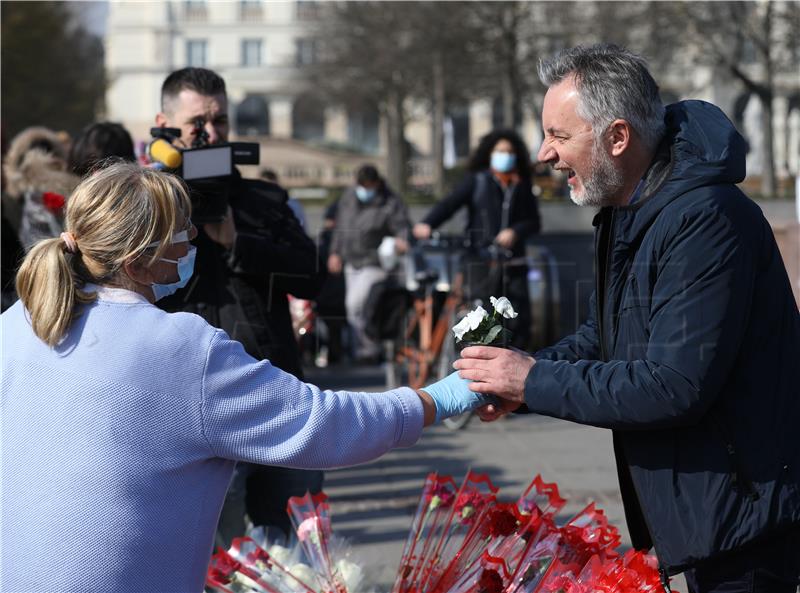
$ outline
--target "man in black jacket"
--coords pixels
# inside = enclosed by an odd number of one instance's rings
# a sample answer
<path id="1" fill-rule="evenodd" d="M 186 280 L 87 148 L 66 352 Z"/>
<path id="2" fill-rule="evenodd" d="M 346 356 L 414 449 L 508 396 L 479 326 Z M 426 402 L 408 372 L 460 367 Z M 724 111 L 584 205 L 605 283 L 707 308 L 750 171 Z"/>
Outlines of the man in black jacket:
<path id="1" fill-rule="evenodd" d="M 248 353 L 258 359 L 269 359 L 274 366 L 302 378 L 300 353 L 292 329 L 287 294 L 312 300 L 319 292 L 324 276 L 315 245 L 306 234 L 288 206 L 288 193 L 276 183 L 244 179 L 235 169 L 227 190 L 229 208 L 222 221 L 196 221 L 198 230 L 195 272 L 188 285 L 158 303 L 164 310 L 193 312 L 225 331 L 234 339 L 241 342 Z M 247 512 L 254 524 L 277 528 L 288 536 L 291 525 L 285 510 L 289 496 L 320 491 L 323 472 L 258 466 L 237 468 L 220 523 L 220 544 L 227 545 L 232 537 L 243 534 L 245 479 Z M 227 142 L 229 129 L 227 99 L 224 80 L 214 72 L 201 68 L 184 68 L 169 75 L 162 86 L 162 110 L 156 117 L 157 126 L 181 128 L 181 136 L 176 143 L 182 148 L 191 148 L 197 134 L 204 134 L 209 145 Z"/>
<path id="2" fill-rule="evenodd" d="M 601 207 L 596 219 L 596 286 L 589 319 L 571 336 L 533 356 L 491 348 L 466 348 L 456 365 L 475 391 L 496 394 L 507 401 L 480 413 L 486 421 L 522 405 L 528 411 L 612 429 L 622 497 L 634 548 L 654 548 L 664 577 L 684 571 L 690 591 L 795 591 L 800 571 L 800 315 L 770 227 L 757 206 L 735 186 L 745 175 L 745 142 L 718 107 L 699 101 L 685 101 L 663 108 L 656 85 L 641 58 L 614 46 L 600 45 L 566 50 L 540 65 L 540 77 L 548 87 L 542 115 L 545 138 L 538 157 L 567 174 L 572 198 L 577 204 Z"/>

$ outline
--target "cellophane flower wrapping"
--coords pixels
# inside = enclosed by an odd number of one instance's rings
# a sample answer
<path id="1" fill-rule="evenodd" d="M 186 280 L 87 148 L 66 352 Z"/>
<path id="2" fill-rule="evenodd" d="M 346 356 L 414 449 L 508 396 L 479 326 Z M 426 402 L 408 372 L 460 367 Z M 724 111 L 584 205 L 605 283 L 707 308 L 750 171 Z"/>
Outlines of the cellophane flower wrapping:
<path id="1" fill-rule="evenodd" d="M 323 584 L 325 580 L 321 578 L 307 560 L 299 540 L 295 539 L 290 547 L 268 541 L 262 528 L 250 529 L 247 537 L 234 539 L 230 548 L 226 551 L 220 549 L 211 559 L 205 589 L 206 593 L 331 593 Z M 352 550 L 347 540 L 332 535 L 328 543 L 330 557 L 345 588 L 350 593 L 359 592 L 364 593 L 364 571 L 360 563 L 352 557 Z"/>
<path id="2" fill-rule="evenodd" d="M 405 546 L 396 580 L 393 589 L 393 593 L 405 593 L 425 590 L 438 580 L 445 569 L 461 548 L 466 537 L 495 501 L 497 488 L 493 486 L 487 475 L 469 471 L 460 487 L 456 488 L 453 478 L 431 474 L 427 477 Z"/>
<path id="3" fill-rule="evenodd" d="M 312 495 L 308 493 L 304 496 L 290 498 L 287 508 L 298 539 L 312 570 L 321 589 L 325 593 L 348 593 L 339 566 L 333 561 L 330 548 L 332 537 L 330 510 L 327 500 L 327 496 L 323 493 Z"/>
<path id="4" fill-rule="evenodd" d="M 593 502 L 561 525 L 556 516 L 566 504 L 555 484 L 546 483 L 537 475 L 516 502 L 500 502 L 488 476 L 470 471 L 458 487 L 452 477 L 432 473 L 427 476 L 402 554 L 392 593 L 660 593 L 662 586 L 655 557 L 633 550 L 619 554 L 620 534 Z M 206 590 L 210 593 L 365 593 L 362 567 L 348 557 L 347 546 L 334 538 L 326 495 L 308 495 L 291 500 L 288 508 L 299 543 L 295 550 L 272 545 L 257 536 L 237 539 L 228 551 L 219 550 L 210 563 Z"/>
<path id="5" fill-rule="evenodd" d="M 291 567 L 281 562 L 250 537 L 234 538 L 229 551 L 219 550 L 212 559 L 207 578 L 207 591 L 217 591 L 224 593 L 228 590 L 247 592 L 252 591 L 272 593 L 315 593 L 315 589 L 298 576 Z"/>

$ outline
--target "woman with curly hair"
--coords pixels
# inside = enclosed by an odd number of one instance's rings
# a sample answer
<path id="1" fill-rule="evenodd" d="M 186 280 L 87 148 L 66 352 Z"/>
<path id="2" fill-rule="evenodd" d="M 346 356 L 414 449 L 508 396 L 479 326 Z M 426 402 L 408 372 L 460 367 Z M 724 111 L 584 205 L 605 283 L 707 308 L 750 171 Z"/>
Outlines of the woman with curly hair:
<path id="1" fill-rule="evenodd" d="M 530 155 L 521 137 L 514 130 L 498 129 L 483 137 L 470 160 L 467 175 L 453 191 L 435 205 L 422 221 L 413 227 L 413 235 L 418 239 L 429 239 L 433 230 L 445 222 L 464 206 L 469 210 L 466 235 L 471 245 L 481 247 L 493 244 L 510 251 L 514 258 L 524 256 L 526 239 L 540 230 L 540 220 L 537 202 L 532 193 Z M 514 345 L 526 346 L 530 333 L 530 317 L 525 266 L 512 266 L 501 275 L 499 285 L 487 287 L 487 291 L 506 295 L 520 314 L 513 329 Z"/>

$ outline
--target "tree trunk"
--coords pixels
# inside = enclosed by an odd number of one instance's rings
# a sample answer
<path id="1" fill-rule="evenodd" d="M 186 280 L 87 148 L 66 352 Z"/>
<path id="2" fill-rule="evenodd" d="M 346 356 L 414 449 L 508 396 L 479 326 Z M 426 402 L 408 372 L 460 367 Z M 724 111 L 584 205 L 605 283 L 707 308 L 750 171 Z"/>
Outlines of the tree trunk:
<path id="1" fill-rule="evenodd" d="M 503 110 L 503 127 L 509 129 L 515 129 L 516 94 L 515 89 L 515 83 L 517 48 L 516 32 L 514 19 L 515 15 L 512 7 L 507 7 L 502 14 L 504 34 L 505 52 L 505 59 L 501 74 L 501 86 Z"/>
<path id="2" fill-rule="evenodd" d="M 769 198 L 776 197 L 777 191 L 777 184 L 774 160 L 773 106 L 772 105 L 772 94 L 771 92 L 761 97 L 762 109 L 762 126 L 764 131 L 762 177 L 761 182 L 761 192 L 764 197 Z"/>
<path id="3" fill-rule="evenodd" d="M 444 129 L 445 107 L 445 86 L 443 60 L 441 52 L 437 51 L 433 56 L 433 91 L 432 136 L 433 148 L 432 152 L 433 166 L 433 191 L 435 196 L 442 196 L 445 190 L 444 175 Z"/>
<path id="4" fill-rule="evenodd" d="M 763 196 L 769 198 L 776 197 L 777 187 L 774 158 L 773 98 L 773 62 L 771 49 L 772 45 L 771 25 L 772 17 L 772 2 L 767 2 L 764 8 L 765 12 L 763 17 L 764 61 L 763 65 L 765 73 L 765 92 L 760 95 L 762 106 L 762 118 L 764 134 L 763 151 L 764 149 L 762 170 L 761 191 Z"/>
<path id="5" fill-rule="evenodd" d="M 407 190 L 407 165 L 404 130 L 403 97 L 397 89 L 393 89 L 388 92 L 386 109 L 388 139 L 387 154 L 387 179 L 393 190 L 401 194 Z"/>

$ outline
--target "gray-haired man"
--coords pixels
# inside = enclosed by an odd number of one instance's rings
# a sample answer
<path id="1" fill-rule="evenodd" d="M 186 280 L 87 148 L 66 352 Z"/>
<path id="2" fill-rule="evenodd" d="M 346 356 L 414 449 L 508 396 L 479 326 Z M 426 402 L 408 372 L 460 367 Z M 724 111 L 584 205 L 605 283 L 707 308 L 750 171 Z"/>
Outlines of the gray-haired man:
<path id="1" fill-rule="evenodd" d="M 545 137 L 538 158 L 567 173 L 571 197 L 577 204 L 601 207 L 596 219 L 596 290 L 591 299 L 589 319 L 570 337 L 531 356 L 487 347 L 466 348 L 456 365 L 462 377 L 473 380 L 472 389 L 506 398 L 502 405 L 479 413 L 487 421 L 521 406 L 533 412 L 612 429 L 621 491 L 634 548 L 655 547 L 663 577 L 685 571 L 691 592 L 769 591 L 794 593 L 800 573 L 800 401 L 800 316 L 771 230 L 758 207 L 735 187 L 745 176 L 745 142 L 718 107 L 699 101 L 684 101 L 663 109 L 656 84 L 642 59 L 613 45 L 569 48 L 540 66 L 540 76 L 548 88 L 542 114 Z"/>

